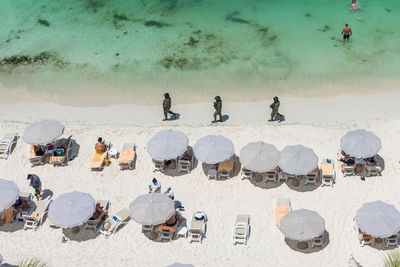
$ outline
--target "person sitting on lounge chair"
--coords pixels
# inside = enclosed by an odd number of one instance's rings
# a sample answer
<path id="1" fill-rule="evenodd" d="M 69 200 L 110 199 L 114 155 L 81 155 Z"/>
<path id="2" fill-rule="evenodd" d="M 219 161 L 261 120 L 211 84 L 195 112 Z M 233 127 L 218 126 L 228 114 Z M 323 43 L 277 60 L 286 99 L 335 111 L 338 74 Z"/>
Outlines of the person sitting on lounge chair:
<path id="1" fill-rule="evenodd" d="M 188 150 L 188 152 L 187 150 L 181 158 L 183 160 L 191 161 L 192 159 L 192 152 Z"/>
<path id="2" fill-rule="evenodd" d="M 93 220 L 97 220 L 101 222 L 102 221 L 106 219 L 106 212 L 102 206 L 101 206 L 99 202 L 96 203 L 95 211 L 90 219 Z"/>
<path id="3" fill-rule="evenodd" d="M 348 165 L 348 166 L 356 164 L 355 163 L 355 161 L 353 157 L 350 157 L 348 156 L 343 159 L 340 159 L 340 161 Z"/>
<path id="4" fill-rule="evenodd" d="M 155 178 L 153 178 L 149 185 L 149 193 L 161 193 L 161 183 Z"/>
<path id="5" fill-rule="evenodd" d="M 22 211 L 28 207 L 27 201 L 26 201 L 20 197 L 16 200 L 16 201 L 13 206 L 20 214 L 22 217 Z"/>
<path id="6" fill-rule="evenodd" d="M 158 228 L 159 231 L 167 230 L 171 232 L 176 232 L 178 227 L 179 223 L 183 222 L 182 221 L 178 213 L 176 211 L 175 214 L 168 219 L 165 223 L 160 225 Z"/>
<path id="7" fill-rule="evenodd" d="M 95 146 L 95 150 L 99 153 L 101 154 L 107 151 L 107 146 L 104 141 L 100 136 L 98 139 L 98 141 Z"/>
<path id="8" fill-rule="evenodd" d="M 44 148 L 40 145 L 36 145 L 38 146 L 34 146 L 34 152 L 36 156 L 40 156 L 44 155 L 45 151 Z"/>
<path id="9" fill-rule="evenodd" d="M 173 200 L 174 200 L 174 193 L 171 187 L 169 186 L 167 186 L 165 193 L 167 196 Z"/>

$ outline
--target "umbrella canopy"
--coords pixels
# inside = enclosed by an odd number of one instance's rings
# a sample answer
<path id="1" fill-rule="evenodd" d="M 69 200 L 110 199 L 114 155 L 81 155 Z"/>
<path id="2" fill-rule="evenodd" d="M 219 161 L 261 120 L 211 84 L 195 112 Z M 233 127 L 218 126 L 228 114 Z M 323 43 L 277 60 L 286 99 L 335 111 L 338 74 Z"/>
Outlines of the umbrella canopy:
<path id="1" fill-rule="evenodd" d="M 85 193 L 75 191 L 67 193 L 61 195 L 51 203 L 49 207 L 48 216 L 51 221 L 55 226 L 65 228 L 70 228 L 81 225 L 87 221 L 91 217 L 95 211 L 96 202 L 93 198 L 89 193 Z"/>
<path id="2" fill-rule="evenodd" d="M 357 212 L 356 215 L 356 222 L 362 231 L 366 233 L 375 237 L 385 238 L 398 233 L 400 230 L 400 213 L 393 205 L 380 201 L 379 201 L 365 203 Z"/>
<path id="3" fill-rule="evenodd" d="M 294 175 L 305 175 L 312 171 L 318 167 L 318 157 L 311 148 L 306 147 L 301 145 L 290 145 L 292 146 L 287 146 L 281 151 L 281 155 L 279 163 L 279 167 L 286 173 Z"/>
<path id="4" fill-rule="evenodd" d="M 203 162 L 207 164 L 215 164 L 226 160 L 233 156 L 234 152 L 234 146 L 232 142 L 228 139 L 220 135 L 209 135 L 197 140 L 193 148 L 194 153 L 196 158 Z"/>
<path id="5" fill-rule="evenodd" d="M 0 180 L 0 212 L 7 209 L 11 207 L 19 197 L 20 193 L 20 191 L 17 185 L 12 181 L 1 179 Z"/>
<path id="6" fill-rule="evenodd" d="M 194 265 L 190 264 L 176 263 L 174 263 L 165 267 L 194 267 Z"/>
<path id="7" fill-rule="evenodd" d="M 381 148 L 381 142 L 380 138 L 373 133 L 362 129 L 358 129 L 360 130 L 349 131 L 346 135 L 341 138 L 341 149 L 347 154 L 353 157 L 360 158 L 366 158 L 375 156 Z"/>
<path id="8" fill-rule="evenodd" d="M 168 197 L 164 194 L 156 193 L 150 193 L 138 197 L 130 204 L 129 211 L 131 218 L 135 221 L 140 224 L 153 225 L 162 224 L 172 216 L 174 215 L 175 211 L 175 204 L 173 200 Z"/>
<path id="9" fill-rule="evenodd" d="M 149 143 L 148 141 L 147 151 L 153 159 L 162 161 L 167 160 L 175 159 L 179 156 L 183 154 L 187 149 L 188 143 L 189 141 L 187 136 L 183 132 L 172 130 L 166 130 L 158 133 L 150 139 Z"/>
<path id="10" fill-rule="evenodd" d="M 55 140 L 63 134 L 64 130 L 64 126 L 59 121 L 53 120 L 45 120 L 39 121 L 33 123 L 27 128 L 26 128 L 22 137 L 25 142 L 32 145 L 46 144 L 51 142 Z"/>
<path id="11" fill-rule="evenodd" d="M 250 143 L 241 149 L 240 154 L 240 160 L 242 164 L 245 168 L 255 172 L 266 172 L 273 169 L 278 165 L 280 157 L 280 153 L 274 145 L 268 144 L 261 141 L 257 142 Z"/>
<path id="12" fill-rule="evenodd" d="M 324 220 L 317 212 L 305 209 L 299 209 L 301 210 L 292 211 L 287 214 L 281 219 L 280 224 L 280 229 L 287 238 L 294 240 L 301 241 L 305 241 L 310 240 L 321 235 L 325 230 L 325 225 Z"/>

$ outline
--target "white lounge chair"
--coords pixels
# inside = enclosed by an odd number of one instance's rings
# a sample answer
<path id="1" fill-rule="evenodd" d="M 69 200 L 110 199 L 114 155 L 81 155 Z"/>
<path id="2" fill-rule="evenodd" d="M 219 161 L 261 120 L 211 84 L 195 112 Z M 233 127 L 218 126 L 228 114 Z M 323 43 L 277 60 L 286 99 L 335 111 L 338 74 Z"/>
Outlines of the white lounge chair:
<path id="1" fill-rule="evenodd" d="M 311 247 L 316 247 L 316 246 L 320 247 L 324 247 L 325 245 L 325 236 L 324 236 L 325 234 L 324 233 L 322 234 L 318 237 L 315 238 L 311 240 Z"/>
<path id="2" fill-rule="evenodd" d="M 311 172 L 304 176 L 304 179 L 305 185 L 310 184 L 317 185 L 317 174 L 313 172 Z"/>
<path id="3" fill-rule="evenodd" d="M 192 168 L 192 161 L 179 159 L 178 162 L 178 172 L 185 172 L 190 173 Z"/>
<path id="4" fill-rule="evenodd" d="M 199 242 L 200 242 L 200 244 L 205 236 L 206 231 L 207 217 L 205 213 L 203 212 L 195 212 L 197 213 L 193 214 L 190 228 L 188 230 L 188 238 L 190 243 L 194 241 Z M 202 218 L 203 219 L 197 219 L 196 217 L 200 216 L 201 214 Z"/>
<path id="5" fill-rule="evenodd" d="M 147 232 L 152 232 L 154 228 L 154 226 L 152 225 L 147 225 L 143 224 L 142 227 L 141 233 L 142 231 L 142 233 Z"/>
<path id="6" fill-rule="evenodd" d="M 275 171 L 267 171 L 265 175 L 265 182 L 271 181 L 273 182 L 277 182 L 278 177 L 278 173 Z"/>
<path id="7" fill-rule="evenodd" d="M 129 214 L 129 210 L 124 209 L 120 211 L 116 214 L 117 215 L 111 216 L 102 224 L 98 231 L 102 234 L 107 238 L 108 238 L 112 235 L 122 226 L 127 224 L 130 218 Z"/>
<path id="8" fill-rule="evenodd" d="M 158 237 L 157 240 L 158 241 L 170 241 L 170 243 L 173 239 L 175 234 L 175 232 L 172 232 L 167 230 L 164 230 L 160 232 Z"/>
<path id="9" fill-rule="evenodd" d="M 135 160 L 136 154 L 136 147 L 134 143 L 124 143 L 123 147 L 122 148 L 120 156 L 119 154 L 118 165 L 120 169 L 120 170 L 129 169 L 131 170 L 134 169 Z"/>
<path id="10" fill-rule="evenodd" d="M 236 220 L 234 227 L 233 234 L 233 244 L 235 245 L 238 243 L 247 245 L 247 241 L 249 236 L 249 230 L 250 216 L 248 215 L 237 215 Z"/>
<path id="11" fill-rule="evenodd" d="M 399 246 L 399 239 L 400 239 L 399 235 L 395 235 L 385 238 L 385 243 L 387 248 L 391 246 L 395 246 L 395 247 Z"/>
<path id="12" fill-rule="evenodd" d="M 245 168 L 242 168 L 241 176 L 242 180 L 247 179 L 251 180 L 252 181 L 254 174 L 254 172 Z"/>
<path id="13" fill-rule="evenodd" d="M 96 220 L 92 219 L 90 219 L 86 222 L 85 227 L 85 229 L 96 229 L 101 221 L 102 218 L 100 218 Z M 99 205 L 104 208 L 102 209 L 104 210 L 106 215 L 107 215 L 110 207 L 110 201 L 106 200 L 98 200 L 96 201 L 101 204 Z"/>
<path id="14" fill-rule="evenodd" d="M 351 166 L 344 166 L 342 169 L 343 172 L 343 176 L 351 176 L 355 175 L 355 166 L 353 165 Z"/>
<path id="15" fill-rule="evenodd" d="M 69 157 L 70 150 L 73 148 L 75 142 L 71 139 L 69 139 L 63 138 L 55 142 L 57 143 L 60 142 L 62 143 L 62 147 L 66 147 L 65 151 L 64 156 L 50 156 L 48 162 L 54 166 L 65 166 L 67 165 L 70 158 Z M 55 150 L 57 149 L 56 147 Z"/>
<path id="16" fill-rule="evenodd" d="M 153 158 L 152 163 L 152 168 L 153 172 L 158 171 L 163 172 L 165 168 L 165 163 L 162 161 L 154 160 Z"/>
<path id="17" fill-rule="evenodd" d="M 207 173 L 207 175 L 209 179 L 213 179 L 217 180 L 218 178 L 218 173 L 216 169 L 209 169 Z"/>
<path id="18" fill-rule="evenodd" d="M 39 165 L 43 165 L 45 162 L 45 154 L 44 154 L 40 156 L 36 156 L 34 148 L 34 146 L 30 146 L 29 161 L 30 161 L 31 167 L 37 166 Z"/>
<path id="19" fill-rule="evenodd" d="M 12 151 L 13 147 L 17 142 L 19 138 L 18 134 L 16 133 L 6 133 L 2 139 L 0 141 L 0 158 L 7 159 L 10 155 Z"/>
<path id="20" fill-rule="evenodd" d="M 336 176 L 335 172 L 334 163 L 332 160 L 329 162 L 328 163 L 325 159 L 324 161 L 321 165 L 320 170 L 321 168 L 321 180 L 322 186 L 333 186 Z"/>
<path id="21" fill-rule="evenodd" d="M 26 229 L 30 229 L 37 230 L 39 227 L 43 222 L 44 216 L 47 214 L 49 205 L 51 202 L 51 200 L 44 199 L 46 200 L 41 200 L 37 202 L 37 205 L 35 211 L 30 215 L 24 215 L 22 216 L 25 224 L 24 225 L 24 230 Z"/>
<path id="22" fill-rule="evenodd" d="M 277 174 L 277 182 L 281 182 L 283 180 L 285 182 L 287 182 L 289 178 L 289 176 L 285 173 L 281 172 L 280 169 L 278 169 Z"/>

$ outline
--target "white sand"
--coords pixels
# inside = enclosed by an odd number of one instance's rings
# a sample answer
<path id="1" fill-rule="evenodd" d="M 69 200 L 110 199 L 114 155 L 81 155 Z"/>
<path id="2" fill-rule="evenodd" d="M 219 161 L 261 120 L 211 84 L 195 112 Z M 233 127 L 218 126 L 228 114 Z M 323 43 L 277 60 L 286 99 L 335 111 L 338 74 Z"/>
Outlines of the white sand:
<path id="1" fill-rule="evenodd" d="M 41 118 L 54 118 L 62 120 L 66 124 L 65 136 L 72 135 L 80 146 L 79 155 L 66 167 L 55 168 L 49 165 L 30 168 L 28 157 L 29 146 L 21 139 L 9 160 L 0 160 L 0 177 L 14 180 L 22 191 L 32 191 L 26 179 L 27 173 L 34 173 L 40 176 L 44 189 L 49 189 L 56 195 L 74 190 L 89 192 L 95 198 L 111 200 L 111 213 L 127 207 L 137 196 L 147 192 L 147 185 L 152 177 L 151 160 L 146 151 L 147 141 L 157 132 L 163 129 L 172 128 L 186 132 L 192 145 L 197 139 L 207 134 L 223 134 L 234 142 L 237 155 L 244 145 L 251 141 L 261 140 L 274 144 L 280 149 L 286 145 L 299 143 L 313 148 L 320 158 L 334 158 L 340 144 L 340 138 L 349 130 L 360 128 L 371 130 L 381 137 L 383 146 L 380 155 L 386 160 L 382 177 L 367 178 L 365 182 L 356 177 L 343 177 L 338 168 L 337 182 L 334 187 L 321 187 L 309 192 L 299 192 L 289 188 L 286 184 L 274 188 L 262 189 L 237 176 L 227 181 L 209 181 L 205 176 L 200 165 L 190 174 L 174 177 L 156 173 L 163 186 L 171 185 L 177 198 L 185 208 L 183 214 L 189 221 L 192 213 L 199 210 L 205 211 L 209 217 L 207 236 L 201 245 L 181 238 L 170 243 L 158 243 L 150 240 L 141 233 L 139 225 L 132 220 L 112 238 L 107 240 L 102 236 L 82 242 L 75 241 L 61 242 L 62 229 L 51 229 L 46 222 L 38 231 L 5 231 L 9 226 L 0 228 L 0 253 L 8 263 L 15 264 L 23 257 L 37 257 L 55 266 L 165 266 L 174 262 L 191 263 L 198 266 L 346 266 L 351 254 L 364 266 L 381 266 L 385 252 L 369 247 L 359 247 L 352 225 L 352 218 L 364 202 L 378 200 L 390 202 L 400 209 L 399 189 L 399 155 L 400 111 L 398 95 L 345 96 L 316 99 L 282 98 L 282 111 L 289 121 L 279 124 L 266 124 L 269 103 L 246 104 L 224 103 L 224 113 L 229 113 L 230 119 L 223 124 L 213 125 L 209 124 L 212 105 L 204 103 L 174 107 L 173 110 L 182 114 L 181 119 L 174 122 L 161 123 L 161 110 L 157 107 L 124 106 L 101 108 L 74 108 L 51 105 L 25 104 L 0 106 L 0 136 L 9 131 L 15 131 L 21 135 L 28 123 Z M 329 237 L 329 244 L 320 252 L 305 254 L 294 251 L 284 242 L 284 236 L 275 225 L 275 202 L 280 197 L 290 197 L 293 209 L 307 208 L 316 211 L 324 217 Z M 123 142 L 136 142 L 138 158 L 136 170 L 122 172 L 116 169 L 116 160 L 102 172 L 89 172 L 88 165 L 97 136 L 102 136 L 120 148 Z M 247 246 L 232 244 L 232 231 L 235 215 L 245 212 L 251 216 L 251 235 Z M 82 231 L 80 237 L 86 237 L 86 232 Z"/>

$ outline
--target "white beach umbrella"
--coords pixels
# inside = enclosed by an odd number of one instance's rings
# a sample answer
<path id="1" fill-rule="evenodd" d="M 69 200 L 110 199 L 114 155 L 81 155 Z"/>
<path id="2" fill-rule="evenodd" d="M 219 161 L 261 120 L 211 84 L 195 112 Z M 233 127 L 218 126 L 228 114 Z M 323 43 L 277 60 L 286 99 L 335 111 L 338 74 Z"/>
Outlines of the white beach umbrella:
<path id="1" fill-rule="evenodd" d="M 187 136 L 183 132 L 172 130 L 166 130 L 158 133 L 149 140 L 147 147 L 147 151 L 153 159 L 162 161 L 167 160 L 175 159 L 179 156 L 183 154 L 187 149 L 188 143 L 189 141 Z"/>
<path id="2" fill-rule="evenodd" d="M 240 161 L 245 168 L 255 172 L 266 172 L 273 169 L 278 165 L 280 157 L 280 153 L 274 145 L 268 144 L 261 141 L 257 142 L 250 143 L 243 147 L 240 152 Z"/>
<path id="3" fill-rule="evenodd" d="M 51 221 L 55 226 L 65 228 L 70 228 L 81 225 L 87 221 L 93 215 L 95 211 L 96 203 L 92 196 L 88 193 L 73 191 L 74 192 L 66 193 L 61 195 L 51 203 L 49 207 L 48 216 Z"/>
<path id="4" fill-rule="evenodd" d="M 12 181 L 1 179 L 0 180 L 0 212 L 9 208 L 14 204 L 19 197 L 20 193 L 20 191 L 17 185 Z"/>
<path id="5" fill-rule="evenodd" d="M 130 204 L 129 211 L 130 217 L 136 222 L 140 224 L 153 225 L 162 224 L 172 216 L 174 215 L 175 211 L 175 202 L 164 194 L 156 193 L 149 193 L 138 197 Z"/>
<path id="6" fill-rule="evenodd" d="M 281 155 L 279 163 L 279 167 L 286 173 L 294 175 L 305 175 L 312 171 L 318 167 L 318 157 L 311 148 L 306 147 L 301 145 L 290 145 L 292 146 L 287 146 L 281 151 Z"/>
<path id="7" fill-rule="evenodd" d="M 356 215 L 356 222 L 362 231 L 366 233 L 375 237 L 385 238 L 393 235 L 399 233 L 400 229 L 400 213 L 393 205 L 380 201 L 378 201 L 365 203 L 357 212 Z"/>
<path id="8" fill-rule="evenodd" d="M 350 131 L 345 135 L 341 139 L 341 149 L 347 154 L 353 157 L 360 158 L 366 158 L 375 156 L 381 148 L 381 140 L 374 133 L 361 129 L 358 130 Z"/>
<path id="9" fill-rule="evenodd" d="M 228 139 L 220 135 L 209 135 L 197 140 L 193 148 L 194 153 L 196 158 L 203 162 L 207 164 L 215 164 L 226 160 L 233 156 L 234 152 L 234 146 L 232 142 Z"/>
<path id="10" fill-rule="evenodd" d="M 299 209 L 301 210 L 292 211 L 287 214 L 281 219 L 279 228 L 286 237 L 293 240 L 300 241 L 305 241 L 310 240 L 321 235 L 325 230 L 325 225 L 324 220 L 317 212 L 305 209 Z"/>
<path id="11" fill-rule="evenodd" d="M 45 120 L 39 121 L 33 123 L 27 128 L 26 128 L 22 137 L 25 142 L 32 145 L 46 144 L 51 142 L 55 140 L 63 134 L 64 130 L 64 126 L 59 121 L 55 120 Z"/>

